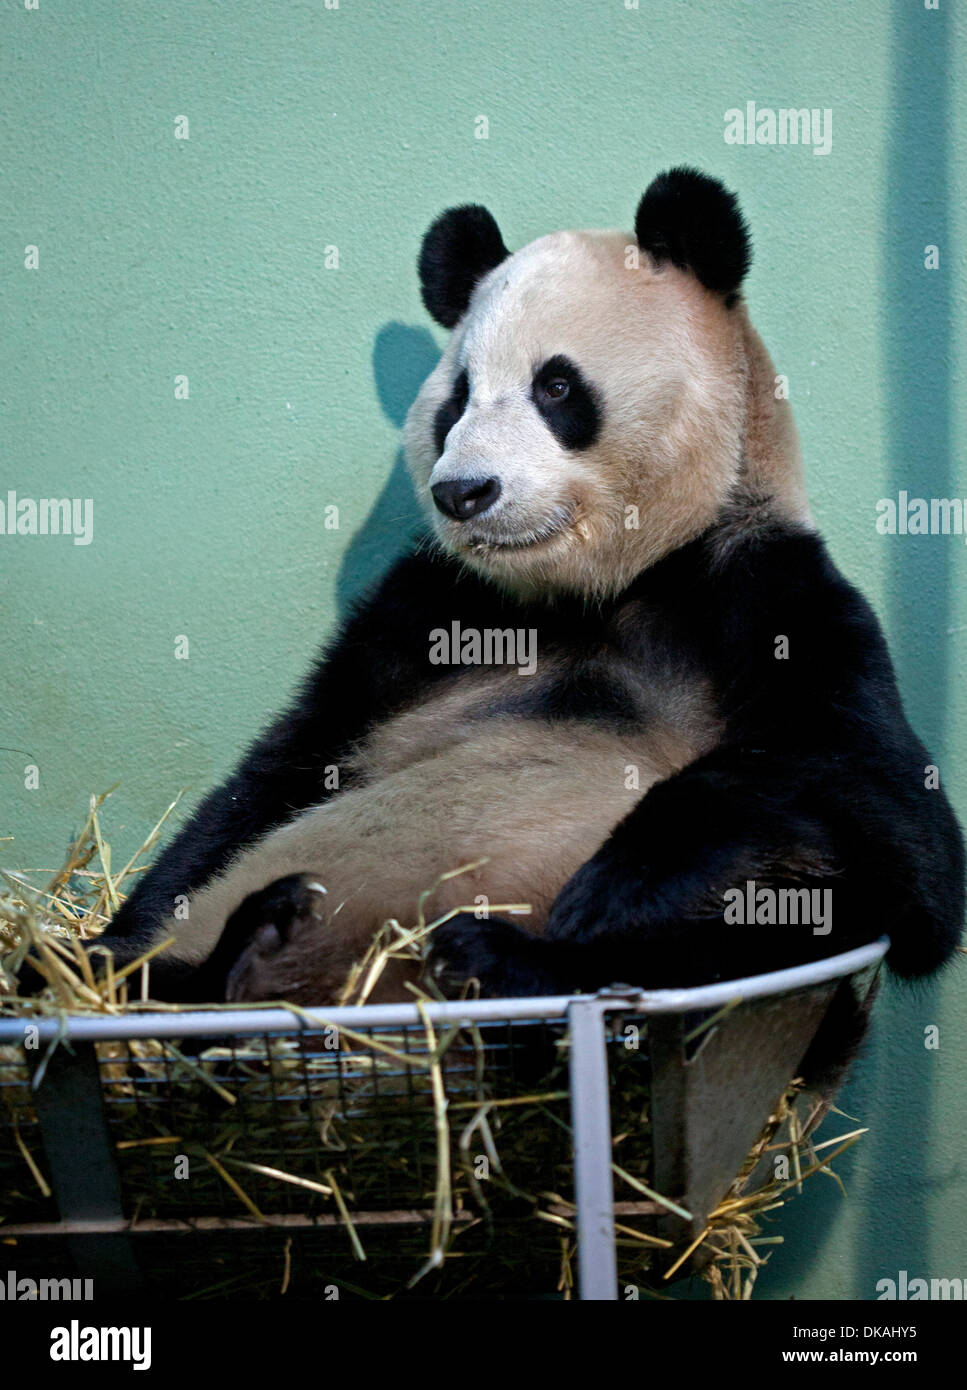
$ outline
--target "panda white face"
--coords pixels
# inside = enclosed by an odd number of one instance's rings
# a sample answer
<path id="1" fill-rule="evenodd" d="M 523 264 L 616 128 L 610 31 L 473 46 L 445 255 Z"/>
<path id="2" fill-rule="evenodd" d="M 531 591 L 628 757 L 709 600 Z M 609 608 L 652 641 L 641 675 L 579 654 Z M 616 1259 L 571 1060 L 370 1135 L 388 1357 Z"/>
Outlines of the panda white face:
<path id="1" fill-rule="evenodd" d="M 646 567 L 706 529 L 720 514 L 741 476 L 747 440 L 750 326 L 735 296 L 702 283 L 695 272 L 655 255 L 635 234 L 567 231 L 542 238 L 508 256 L 492 217 L 482 208 L 468 207 L 443 215 L 427 235 L 421 261 L 424 298 L 439 321 L 454 329 L 441 361 L 425 383 L 407 418 L 403 442 L 411 475 L 441 544 L 455 555 L 518 594 L 567 590 L 596 595 L 618 592 Z"/>
<path id="2" fill-rule="evenodd" d="M 605 593 L 625 586 L 636 573 L 711 524 L 738 475 L 745 396 L 742 357 L 729 310 L 688 274 L 671 266 L 658 268 L 622 233 L 563 232 L 542 238 L 497 266 L 478 284 L 439 364 L 410 412 L 404 438 L 409 466 L 440 541 L 447 549 L 516 590 L 562 588 Z"/>

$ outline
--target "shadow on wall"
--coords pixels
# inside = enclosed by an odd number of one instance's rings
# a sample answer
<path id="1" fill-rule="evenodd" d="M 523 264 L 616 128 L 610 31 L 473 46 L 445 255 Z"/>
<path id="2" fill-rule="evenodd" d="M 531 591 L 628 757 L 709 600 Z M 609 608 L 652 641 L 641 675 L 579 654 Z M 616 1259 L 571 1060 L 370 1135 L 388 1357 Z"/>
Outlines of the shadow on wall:
<path id="1" fill-rule="evenodd" d="M 948 197 L 950 44 L 953 37 L 949 14 L 893 0 L 894 57 L 885 203 L 881 224 L 884 316 L 881 327 L 888 407 L 886 490 L 895 500 L 899 491 L 926 498 L 956 496 L 950 408 L 952 318 Z M 931 1095 L 937 1056 L 923 1047 L 924 1026 L 939 1019 L 940 984 L 932 980 L 914 988 L 892 985 L 877 1003 L 869 1045 L 839 1103 L 871 1130 L 862 1142 L 862 1178 L 846 1184 L 857 1209 L 857 1234 L 846 1298 L 875 1300 L 877 1279 L 896 1276 L 901 1268 L 925 1277 L 946 1275 L 931 1265 L 928 1202 L 939 1217 L 938 1178 L 929 1174 L 930 1140 L 938 1122 Z M 889 552 L 886 624 L 908 717 L 943 773 L 948 747 L 952 535 L 883 538 Z M 778 1282 L 770 1286 L 771 1297 L 789 1296 L 821 1250 L 843 1208 L 832 1183 L 827 1191 L 791 1207 L 783 1223 L 788 1255 L 774 1261 Z M 940 271 L 923 268 L 926 245 L 940 247 Z"/>
<path id="2" fill-rule="evenodd" d="M 346 618 L 354 602 L 378 581 L 420 528 L 423 517 L 406 470 L 402 449 L 398 450 L 389 476 L 373 507 L 346 549 L 337 582 L 336 597 L 340 620 Z M 373 375 L 377 395 L 386 417 L 401 430 L 408 411 L 424 380 L 436 366 L 441 353 L 428 330 L 391 322 L 380 328 L 373 346 Z"/>
<path id="3" fill-rule="evenodd" d="M 953 496 L 950 257 L 948 194 L 950 47 L 955 37 L 948 8 L 932 11 L 894 0 L 894 55 L 885 206 L 882 221 L 885 292 L 882 331 L 888 403 L 889 490 L 894 499 L 901 488 L 921 497 Z M 932 1275 L 928 1220 L 930 1137 L 939 1121 L 931 1098 L 937 1056 L 923 1047 L 923 1027 L 939 1018 L 939 983 L 932 981 L 916 990 L 891 990 L 889 1027 L 883 1010 L 866 1072 L 871 1092 L 857 1100 L 872 1127 L 862 1202 L 865 1216 L 855 1255 L 856 1297 L 873 1298 L 877 1278 L 896 1275 L 900 1268 Z M 900 683 L 910 719 L 943 772 L 948 751 L 951 536 L 893 538 L 888 581 L 888 625 Z M 925 245 L 940 246 L 941 270 L 924 269 Z M 904 1173 L 904 1181 L 894 1182 L 898 1165 Z"/>

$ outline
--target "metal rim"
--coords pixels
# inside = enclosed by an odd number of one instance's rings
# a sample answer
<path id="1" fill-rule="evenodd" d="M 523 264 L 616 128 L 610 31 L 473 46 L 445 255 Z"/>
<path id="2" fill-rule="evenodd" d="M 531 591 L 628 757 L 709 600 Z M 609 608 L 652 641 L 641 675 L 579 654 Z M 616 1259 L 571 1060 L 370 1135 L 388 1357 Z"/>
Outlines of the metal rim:
<path id="1" fill-rule="evenodd" d="M 291 1010 L 285 1007 L 240 1009 L 209 1008 L 178 1011 L 148 1009 L 121 1015 L 73 1015 L 0 1018 L 0 1043 L 23 1042 L 25 1027 L 36 1028 L 38 1041 L 112 1041 L 138 1038 L 241 1035 L 322 1030 L 328 1027 L 363 1028 L 466 1022 L 475 1023 L 523 1020 L 565 1020 L 571 1003 L 591 997 L 612 1001 L 608 1007 L 643 1015 L 674 1014 L 720 1007 L 741 1000 L 781 995 L 843 978 L 879 964 L 890 945 L 886 936 L 864 946 L 801 966 L 695 988 L 648 991 L 619 985 L 596 996 L 578 995 L 436 1003 L 419 1006 L 415 1004 L 368 1005 L 360 1007 Z"/>

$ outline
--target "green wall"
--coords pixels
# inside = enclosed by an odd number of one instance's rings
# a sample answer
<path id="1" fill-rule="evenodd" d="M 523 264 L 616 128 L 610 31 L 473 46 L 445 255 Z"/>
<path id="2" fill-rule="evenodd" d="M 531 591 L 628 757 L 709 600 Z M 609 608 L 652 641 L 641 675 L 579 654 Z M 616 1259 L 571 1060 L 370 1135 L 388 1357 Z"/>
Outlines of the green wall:
<path id="1" fill-rule="evenodd" d="M 440 340 L 420 305 L 413 263 L 424 226 L 443 207 L 469 198 L 491 206 L 511 247 L 560 226 L 630 225 L 638 197 L 658 168 L 687 160 L 720 175 L 739 191 L 757 242 L 748 295 L 755 319 L 792 389 L 815 509 L 843 570 L 865 587 L 890 633 L 908 706 L 964 816 L 967 812 L 967 549 L 962 536 L 880 537 L 874 527 L 878 497 L 964 495 L 964 322 L 952 310 L 963 294 L 964 138 L 952 129 L 956 72 L 965 73 L 965 25 L 952 4 L 710 0 L 528 0 L 294 0 L 83 0 L 2 1 L 0 5 L 0 449 L 0 496 L 94 498 L 94 542 L 77 547 L 66 537 L 0 536 L 0 744 L 0 801 L 7 866 L 55 865 L 93 792 L 122 779 L 107 822 L 118 853 L 134 846 L 182 786 L 194 798 L 224 774 L 262 720 L 279 705 L 346 601 L 401 545 L 414 514 L 399 460 L 399 424 Z M 766 1297 L 869 1298 L 882 1275 L 967 1276 L 963 973 L 914 993 L 891 990 L 879 1009 L 875 1041 L 842 1100 L 873 1132 L 844 1162 L 849 1199 L 824 1178 L 780 1226 L 791 1238 L 759 1285 Z M 832 109 L 833 149 L 725 144 L 724 112 L 747 103 Z M 40 768 L 40 788 L 24 790 L 24 751 Z M 923 1027 L 940 1024 L 940 1050 L 924 1050 Z M 924 245 L 940 246 L 940 270 L 923 269 Z M 339 506 L 340 529 L 323 528 L 328 505 Z M 190 659 L 175 660 L 177 636 L 190 638 Z M 177 116 L 189 117 L 189 140 L 174 139 Z M 25 269 L 25 247 L 39 247 L 39 268 Z M 189 376 L 189 400 L 174 397 L 179 374 Z"/>

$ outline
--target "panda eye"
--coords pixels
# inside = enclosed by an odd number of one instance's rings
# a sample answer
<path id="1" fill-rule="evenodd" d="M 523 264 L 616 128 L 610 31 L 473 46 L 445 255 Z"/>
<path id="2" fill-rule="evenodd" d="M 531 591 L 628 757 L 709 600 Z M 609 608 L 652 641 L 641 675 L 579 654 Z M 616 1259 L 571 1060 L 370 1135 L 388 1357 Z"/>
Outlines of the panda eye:
<path id="1" fill-rule="evenodd" d="M 578 365 L 564 353 L 557 353 L 536 367 L 532 381 L 531 400 L 547 426 L 563 448 L 576 451 L 589 448 L 597 438 L 601 425 L 603 402 L 598 391 L 584 376 Z"/>
<path id="2" fill-rule="evenodd" d="M 555 378 L 545 384 L 543 388 L 543 392 L 546 397 L 551 400 L 558 401 L 565 399 L 568 395 L 570 390 L 570 385 L 568 381 L 563 378 Z"/>

